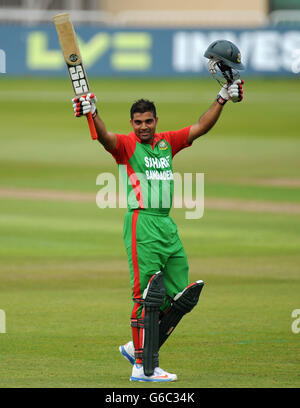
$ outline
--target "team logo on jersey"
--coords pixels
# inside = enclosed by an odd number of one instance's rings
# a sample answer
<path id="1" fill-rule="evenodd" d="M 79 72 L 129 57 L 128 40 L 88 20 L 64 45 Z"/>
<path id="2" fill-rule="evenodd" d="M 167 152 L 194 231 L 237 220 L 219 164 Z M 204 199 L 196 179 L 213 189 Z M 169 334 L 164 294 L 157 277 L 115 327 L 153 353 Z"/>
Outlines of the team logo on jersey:
<path id="1" fill-rule="evenodd" d="M 159 143 L 159 149 L 162 150 L 166 150 L 168 148 L 168 144 L 163 140 L 162 139 Z"/>

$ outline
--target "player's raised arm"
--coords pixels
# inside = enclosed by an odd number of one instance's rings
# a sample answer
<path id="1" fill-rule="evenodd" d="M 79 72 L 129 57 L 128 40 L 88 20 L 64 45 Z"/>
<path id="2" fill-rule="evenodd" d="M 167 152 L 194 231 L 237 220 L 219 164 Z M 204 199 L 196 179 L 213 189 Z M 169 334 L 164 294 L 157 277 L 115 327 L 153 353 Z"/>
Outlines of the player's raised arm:
<path id="1" fill-rule="evenodd" d="M 98 137 L 98 141 L 108 150 L 112 150 L 116 147 L 117 141 L 117 137 L 115 133 L 107 131 L 104 123 L 100 117 L 99 118 L 98 112 L 96 107 L 97 97 L 92 93 L 90 93 L 85 96 L 74 98 L 72 100 L 74 113 L 77 118 L 83 115 L 87 115 L 90 111 L 91 112 L 94 122 Z"/>
<path id="2" fill-rule="evenodd" d="M 245 81 L 239 79 L 235 81 L 230 85 L 226 84 L 224 85 L 217 96 L 216 100 L 208 110 L 199 118 L 198 122 L 191 126 L 189 133 L 188 140 L 188 144 L 192 143 L 195 139 L 208 132 L 214 125 L 217 121 L 222 111 L 223 107 L 228 100 L 230 100 L 233 102 L 238 102 L 242 101 L 243 97 L 243 91 L 242 86 Z"/>
<path id="3" fill-rule="evenodd" d="M 197 138 L 206 133 L 212 128 L 217 121 L 222 111 L 223 107 L 228 100 L 235 102 L 241 102 L 243 98 L 243 91 L 242 86 L 244 81 L 240 79 L 240 75 L 239 71 L 245 68 L 241 61 L 241 54 L 237 46 L 231 42 L 226 40 L 217 40 L 210 44 L 204 54 L 204 57 L 209 59 L 207 64 L 208 70 L 214 79 L 215 79 L 223 86 L 217 96 L 216 100 L 210 108 L 199 119 L 197 123 L 191 126 L 188 139 L 188 143 L 192 143 Z"/>

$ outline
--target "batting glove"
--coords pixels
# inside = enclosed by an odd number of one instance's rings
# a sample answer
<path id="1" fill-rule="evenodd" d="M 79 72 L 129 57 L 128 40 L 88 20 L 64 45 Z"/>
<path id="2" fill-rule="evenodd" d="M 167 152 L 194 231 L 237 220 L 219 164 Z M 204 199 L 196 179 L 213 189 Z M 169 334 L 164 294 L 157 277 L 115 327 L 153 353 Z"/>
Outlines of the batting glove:
<path id="1" fill-rule="evenodd" d="M 76 117 L 80 117 L 80 116 L 88 114 L 90 112 L 92 113 L 93 117 L 95 117 L 97 113 L 97 109 L 95 104 L 97 101 L 97 97 L 92 93 L 88 93 L 87 95 L 79 97 L 76 97 L 72 99 L 74 113 Z"/>
<path id="2" fill-rule="evenodd" d="M 242 101 L 243 97 L 243 87 L 244 81 L 240 79 L 239 79 L 235 81 L 229 86 L 227 91 L 230 98 L 234 103 Z"/>
<path id="3" fill-rule="evenodd" d="M 221 105 L 225 105 L 225 104 L 230 98 L 228 91 L 228 84 L 225 84 L 221 89 L 218 95 L 217 96 L 217 102 Z"/>
<path id="4" fill-rule="evenodd" d="M 232 100 L 234 103 L 242 101 L 243 97 L 243 89 L 242 87 L 244 83 L 244 81 L 240 79 L 239 79 L 235 81 L 231 84 L 232 85 L 226 84 L 224 85 L 217 96 L 217 102 L 222 105 L 224 105 L 228 100 Z"/>

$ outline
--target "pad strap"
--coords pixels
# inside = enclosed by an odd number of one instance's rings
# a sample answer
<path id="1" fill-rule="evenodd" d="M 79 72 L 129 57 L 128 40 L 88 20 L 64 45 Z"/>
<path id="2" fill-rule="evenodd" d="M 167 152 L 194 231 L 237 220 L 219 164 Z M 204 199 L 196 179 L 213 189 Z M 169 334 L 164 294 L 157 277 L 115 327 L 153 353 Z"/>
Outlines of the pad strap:
<path id="1" fill-rule="evenodd" d="M 131 321 L 131 325 L 133 333 L 135 332 L 136 340 L 134 343 L 135 347 L 135 359 L 137 360 L 137 364 L 142 362 L 143 353 L 142 342 L 142 332 L 144 329 L 144 319 L 136 319 L 132 318 Z"/>
<path id="2" fill-rule="evenodd" d="M 140 301 L 135 301 L 139 299 L 134 299 L 135 303 L 132 312 L 132 314 L 130 322 L 132 330 L 132 335 L 134 346 L 136 353 L 135 358 L 136 356 L 136 363 L 141 364 L 142 364 L 142 355 L 143 341 L 144 321 L 143 317 L 138 319 L 137 314 L 138 316 L 138 310 L 140 306 Z"/>

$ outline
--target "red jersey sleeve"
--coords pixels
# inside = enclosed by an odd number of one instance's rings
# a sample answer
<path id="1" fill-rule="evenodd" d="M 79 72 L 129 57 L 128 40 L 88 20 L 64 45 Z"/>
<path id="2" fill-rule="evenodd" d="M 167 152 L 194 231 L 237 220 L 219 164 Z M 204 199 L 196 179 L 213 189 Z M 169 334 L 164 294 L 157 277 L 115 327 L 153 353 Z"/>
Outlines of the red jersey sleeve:
<path id="1" fill-rule="evenodd" d="M 115 158 L 117 164 L 126 164 L 135 151 L 136 144 L 136 140 L 132 133 L 128 135 L 118 134 L 117 135 L 117 142 L 116 146 L 113 150 L 109 150 L 105 149 Z"/>
<path id="2" fill-rule="evenodd" d="M 181 150 L 185 148 L 190 146 L 192 143 L 188 143 L 187 140 L 189 135 L 189 131 L 191 127 L 192 126 L 188 126 L 188 127 L 175 131 L 164 132 L 160 134 L 160 138 L 162 138 L 166 140 L 170 145 L 172 150 L 172 157 L 173 157 Z"/>

